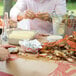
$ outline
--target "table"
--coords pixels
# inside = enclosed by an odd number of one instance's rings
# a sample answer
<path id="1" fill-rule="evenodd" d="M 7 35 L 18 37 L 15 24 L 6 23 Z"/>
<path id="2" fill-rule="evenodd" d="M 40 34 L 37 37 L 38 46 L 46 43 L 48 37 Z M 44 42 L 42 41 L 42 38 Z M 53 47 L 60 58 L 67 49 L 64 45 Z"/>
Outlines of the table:
<path id="1" fill-rule="evenodd" d="M 76 64 L 71 63 L 63 61 L 55 61 L 49 60 L 45 58 L 37 58 L 36 55 L 27 54 L 24 56 L 12 55 L 10 55 L 14 58 L 12 59 L 7 62 L 3 61 L 5 62 L 0 62 L 0 71 L 5 73 L 12 74 L 7 76 L 9 76 L 13 75 L 14 76 L 76 76 Z"/>
<path id="2" fill-rule="evenodd" d="M 60 62 L 56 61 L 57 62 L 49 60 L 45 61 L 47 60 L 45 59 L 34 58 L 34 55 L 33 55 L 29 57 L 29 53 L 27 57 L 27 55 L 25 56 L 20 56 L 16 57 L 16 59 L 12 60 L 11 60 L 8 62 L 7 63 L 6 65 L 5 63 L 6 67 L 3 71 L 11 74 L 15 76 L 76 76 L 76 64 L 70 63 L 63 61 L 58 61 Z M 14 59 L 15 57 L 15 55 L 13 55 Z M 5 70 L 7 71 L 4 71 Z"/>

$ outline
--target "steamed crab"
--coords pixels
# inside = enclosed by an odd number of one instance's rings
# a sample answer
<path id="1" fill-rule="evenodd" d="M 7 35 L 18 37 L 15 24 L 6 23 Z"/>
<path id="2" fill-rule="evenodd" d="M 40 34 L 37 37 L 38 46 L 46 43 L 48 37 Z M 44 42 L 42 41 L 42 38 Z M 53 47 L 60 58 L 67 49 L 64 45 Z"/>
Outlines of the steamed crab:
<path id="1" fill-rule="evenodd" d="M 40 51 L 41 53 L 45 53 L 49 54 L 47 55 L 52 54 L 58 57 L 63 58 L 68 60 L 68 58 L 71 58 L 76 59 L 76 32 L 74 31 L 72 35 L 73 36 L 67 36 L 67 34 L 64 38 L 54 42 L 50 42 L 44 43 L 45 44 L 41 46 L 43 47 Z"/>

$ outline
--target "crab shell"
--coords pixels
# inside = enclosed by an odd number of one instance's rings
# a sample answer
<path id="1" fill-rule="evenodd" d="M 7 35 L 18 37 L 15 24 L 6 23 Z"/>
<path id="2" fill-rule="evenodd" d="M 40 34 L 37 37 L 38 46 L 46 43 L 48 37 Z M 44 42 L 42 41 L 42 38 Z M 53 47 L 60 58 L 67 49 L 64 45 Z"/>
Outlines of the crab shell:
<path id="1" fill-rule="evenodd" d="M 67 44 L 72 48 L 76 49 L 76 42 L 75 42 L 68 40 L 67 39 Z"/>
<path id="2" fill-rule="evenodd" d="M 72 34 L 75 39 L 76 39 L 76 32 L 75 30 Z"/>
<path id="3" fill-rule="evenodd" d="M 3 25 L 3 21 L 4 20 L 0 19 L 0 27 L 4 26 Z"/>

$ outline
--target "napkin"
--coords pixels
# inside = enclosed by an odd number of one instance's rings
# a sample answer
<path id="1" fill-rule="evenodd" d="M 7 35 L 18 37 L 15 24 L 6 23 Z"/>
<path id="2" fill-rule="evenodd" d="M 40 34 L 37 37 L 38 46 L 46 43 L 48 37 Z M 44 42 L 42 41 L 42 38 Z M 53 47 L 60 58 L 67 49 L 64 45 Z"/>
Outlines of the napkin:
<path id="1" fill-rule="evenodd" d="M 25 19 L 21 20 L 21 21 L 17 23 L 17 28 L 24 30 L 30 30 L 30 19 Z"/>
<path id="2" fill-rule="evenodd" d="M 38 49 L 42 48 L 41 43 L 36 39 L 32 40 L 27 40 L 19 41 L 19 44 L 22 46 L 24 46 L 24 50 L 27 52 L 38 52 Z"/>

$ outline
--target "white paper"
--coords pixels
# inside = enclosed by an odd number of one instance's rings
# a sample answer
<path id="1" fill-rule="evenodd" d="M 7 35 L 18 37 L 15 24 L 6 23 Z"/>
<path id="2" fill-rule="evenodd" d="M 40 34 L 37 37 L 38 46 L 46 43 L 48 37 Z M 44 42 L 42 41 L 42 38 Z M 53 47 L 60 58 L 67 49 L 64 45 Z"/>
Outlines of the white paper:
<path id="1" fill-rule="evenodd" d="M 17 28 L 24 30 L 30 30 L 30 19 L 25 19 L 21 20 L 21 21 L 17 23 Z"/>
<path id="2" fill-rule="evenodd" d="M 36 40 L 29 40 L 31 41 L 27 40 L 19 41 L 19 43 L 20 45 L 25 47 L 26 48 L 31 48 L 32 50 L 25 50 L 28 52 L 37 52 L 39 51 L 35 49 L 39 49 L 42 48 L 41 44 L 38 40 L 34 39 Z M 32 51 L 33 49 L 35 51 Z"/>

